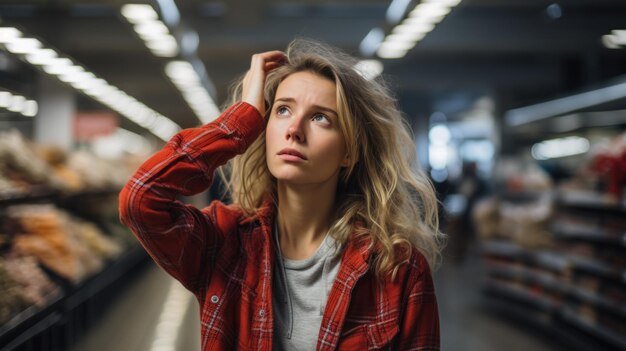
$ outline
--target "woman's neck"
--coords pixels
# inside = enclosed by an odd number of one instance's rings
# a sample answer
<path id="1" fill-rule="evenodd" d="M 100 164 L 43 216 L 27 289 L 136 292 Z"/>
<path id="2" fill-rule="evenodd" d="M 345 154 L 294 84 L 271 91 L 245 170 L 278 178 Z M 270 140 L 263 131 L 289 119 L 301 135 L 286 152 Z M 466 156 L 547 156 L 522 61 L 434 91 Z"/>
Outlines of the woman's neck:
<path id="1" fill-rule="evenodd" d="M 336 189 L 336 181 L 329 184 L 325 183 L 312 185 L 298 185 L 288 184 L 279 181 L 277 188 L 278 194 L 278 209 L 276 218 L 280 244 L 283 256 L 290 259 L 304 259 L 314 254 L 323 240 L 329 228 L 333 218 Z"/>

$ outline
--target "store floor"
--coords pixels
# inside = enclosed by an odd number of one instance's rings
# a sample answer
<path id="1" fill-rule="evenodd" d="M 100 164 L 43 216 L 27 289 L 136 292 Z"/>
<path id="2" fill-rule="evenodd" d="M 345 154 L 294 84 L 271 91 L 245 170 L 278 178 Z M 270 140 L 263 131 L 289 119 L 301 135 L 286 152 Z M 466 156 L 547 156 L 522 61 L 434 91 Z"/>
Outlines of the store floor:
<path id="1" fill-rule="evenodd" d="M 165 306 L 172 306 L 172 286 L 178 293 L 182 287 L 153 264 L 145 273 L 129 286 L 98 324 L 93 328 L 73 347 L 71 351 L 87 351 L 132 350 L 137 351 L 200 350 L 199 321 L 197 301 L 186 291 L 182 299 L 179 292 L 178 301 L 184 301 L 180 315 L 171 317 L 182 321 L 179 328 L 173 328 L 167 323 L 160 322 L 163 314 L 172 315 L 171 311 L 164 313 Z M 456 264 L 449 260 L 435 273 L 435 281 L 440 309 L 442 350 L 447 351 L 513 351 L 522 350 L 545 351 L 556 351 L 560 349 L 543 338 L 538 337 L 533 331 L 485 310 L 479 286 L 480 274 L 480 259 L 475 249 L 471 249 L 461 264 Z M 167 335 L 175 339 L 168 345 L 168 340 L 156 340 L 155 336 L 159 327 L 167 331 Z"/>

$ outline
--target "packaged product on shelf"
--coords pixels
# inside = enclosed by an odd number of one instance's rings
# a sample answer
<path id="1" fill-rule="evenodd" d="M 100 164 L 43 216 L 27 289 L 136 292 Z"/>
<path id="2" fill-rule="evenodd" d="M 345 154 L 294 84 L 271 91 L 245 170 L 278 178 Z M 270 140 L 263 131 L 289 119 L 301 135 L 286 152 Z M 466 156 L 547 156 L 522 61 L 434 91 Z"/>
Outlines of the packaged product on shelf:
<path id="1" fill-rule="evenodd" d="M 516 204 L 502 201 L 500 208 L 500 232 L 509 236 L 514 242 L 523 247 L 530 248 L 535 248 L 548 247 L 552 246 L 552 236 L 549 230 L 549 224 L 552 214 L 552 202 L 548 199 L 545 199 L 525 204 Z"/>
<path id="2" fill-rule="evenodd" d="M 49 164 L 55 174 L 65 185 L 65 190 L 72 192 L 77 192 L 84 189 L 85 185 L 79 174 L 71 168 L 67 166 L 67 153 L 58 147 L 49 145 L 50 146 L 38 146 L 37 149 L 38 154 Z"/>
<path id="3" fill-rule="evenodd" d="M 586 161 L 578 168 L 574 177 L 561 185 L 561 191 L 566 192 L 587 192 L 591 196 L 596 197 L 609 204 L 615 203 L 620 199 L 626 199 L 626 133 L 622 133 L 609 142 L 596 144 L 589 153 Z"/>
<path id="4" fill-rule="evenodd" d="M 19 132 L 15 130 L 0 133 L 0 173 L 7 178 L 19 188 L 23 188 L 28 192 L 32 186 L 48 187 L 54 189 L 65 189 L 65 183 L 54 174 L 48 164 L 38 156 L 29 142 L 27 142 Z"/>
<path id="5" fill-rule="evenodd" d="M 484 240 L 497 238 L 502 236 L 499 229 L 500 216 L 499 211 L 499 201 L 495 198 L 488 198 L 480 201 L 475 205 L 472 211 L 472 217 L 476 230 L 478 238 Z"/>
<path id="6" fill-rule="evenodd" d="M 0 295 L 0 325 L 4 324 L 16 314 L 23 310 L 25 303 L 23 296 L 20 293 L 20 289 L 18 285 L 11 277 L 2 260 L 0 260 L 0 292 L 2 292 Z"/>
<path id="7" fill-rule="evenodd" d="M 497 164 L 495 170 L 495 178 L 499 188 L 507 192 L 514 193 L 518 193 L 522 192 L 533 193 L 549 192 L 553 190 L 554 186 L 553 182 L 549 175 L 534 162 L 520 162 L 518 158 L 502 158 Z"/>
<path id="8" fill-rule="evenodd" d="M 0 173 L 0 198 L 9 198 L 22 195 L 28 191 L 24 186 L 20 186 L 20 184 L 12 181 L 3 173 L 7 172 L 3 170 Z"/>
<path id="9" fill-rule="evenodd" d="M 122 246 L 114 240 L 107 237 L 97 226 L 92 223 L 87 222 L 75 219 L 72 223 L 74 230 L 88 246 L 93 253 L 102 258 L 107 259 L 111 259 L 117 257 L 122 251 Z"/>
<path id="10" fill-rule="evenodd" d="M 128 228 L 116 222 L 107 222 L 104 226 L 106 231 L 110 236 L 117 243 L 124 249 L 134 246 L 140 245 L 136 238 Z"/>
<path id="11" fill-rule="evenodd" d="M 49 303 L 48 299 L 51 294 L 59 289 L 40 268 L 36 258 L 31 256 L 8 256 L 3 259 L 5 268 L 12 279 L 20 287 L 20 293 L 25 301 L 30 305 L 34 305 L 38 307 L 43 307 Z"/>
<path id="12" fill-rule="evenodd" d="M 586 303 L 580 303 L 576 308 L 578 316 L 582 319 L 592 324 L 596 324 L 597 320 L 597 313 L 596 309 L 593 305 Z"/>
<path id="13" fill-rule="evenodd" d="M 81 179 L 86 183 L 89 188 L 102 189 L 121 188 L 130 176 L 129 172 L 126 168 L 115 162 L 102 159 L 85 150 L 78 150 L 70 154 L 68 160 L 68 167 L 80 175 Z"/>
<path id="14" fill-rule="evenodd" d="M 100 270 L 104 263 L 104 257 L 98 255 L 105 247 L 106 254 L 113 254 L 117 252 L 110 243 L 104 244 L 105 239 L 92 239 L 100 235 L 93 232 L 85 234 L 81 232 L 81 226 L 73 223 L 72 216 L 50 205 L 20 205 L 8 207 L 7 212 L 8 219 L 18 231 L 13 240 L 13 248 L 17 253 L 35 256 L 49 269 L 67 280 L 76 283 Z"/>

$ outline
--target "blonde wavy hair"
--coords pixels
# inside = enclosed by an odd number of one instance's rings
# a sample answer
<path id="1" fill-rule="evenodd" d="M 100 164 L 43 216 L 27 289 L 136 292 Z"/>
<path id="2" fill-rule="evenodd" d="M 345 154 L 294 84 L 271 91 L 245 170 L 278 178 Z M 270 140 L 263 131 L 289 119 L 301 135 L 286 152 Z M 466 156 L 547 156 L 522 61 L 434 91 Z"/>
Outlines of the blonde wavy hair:
<path id="1" fill-rule="evenodd" d="M 308 71 L 329 79 L 336 84 L 339 123 L 351 164 L 340 171 L 336 202 L 337 215 L 330 229 L 331 235 L 340 243 L 346 243 L 353 231 L 358 236 L 370 236 L 377 253 L 373 263 L 374 271 L 379 280 L 389 276 L 394 279 L 400 266 L 409 261 L 413 247 L 417 248 L 425 257 L 433 269 L 438 265 L 446 236 L 439 231 L 438 218 L 438 204 L 432 184 L 416 166 L 416 150 L 410 130 L 388 88 L 381 78 L 367 80 L 354 68 L 357 60 L 335 48 L 312 40 L 296 39 L 289 44 L 286 52 L 288 63 L 276 69 L 268 74 L 265 87 L 266 122 L 269 116 L 279 84 L 289 75 L 297 72 Z M 260 209 L 265 199 L 270 198 L 277 204 L 276 180 L 271 174 L 266 163 L 265 146 L 265 131 L 250 146 L 245 153 L 231 160 L 225 179 L 233 202 L 239 205 L 246 214 L 251 215 Z M 229 105 L 241 100 L 242 78 L 231 89 Z"/>

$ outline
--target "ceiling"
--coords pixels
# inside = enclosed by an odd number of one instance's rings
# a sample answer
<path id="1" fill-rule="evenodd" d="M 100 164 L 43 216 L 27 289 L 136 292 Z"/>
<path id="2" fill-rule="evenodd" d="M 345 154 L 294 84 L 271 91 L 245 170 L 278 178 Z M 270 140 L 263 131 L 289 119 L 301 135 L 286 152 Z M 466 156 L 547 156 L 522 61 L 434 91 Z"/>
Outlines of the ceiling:
<path id="1" fill-rule="evenodd" d="M 408 115 L 417 118 L 438 109 L 452 116 L 466 109 L 477 97 L 487 94 L 494 96 L 498 115 L 509 109 L 552 98 L 626 73 L 626 49 L 613 50 L 602 47 L 600 37 L 613 29 L 626 28 L 626 0 L 579 0 L 559 1 L 563 16 L 555 19 L 547 15 L 546 8 L 555 1 L 533 0 L 464 0 L 422 41 L 403 59 L 383 60 L 386 74 Z M 251 53 L 283 48 L 293 37 L 300 36 L 322 40 L 356 54 L 361 41 L 374 26 L 389 29 L 385 22 L 385 13 L 390 1 L 324 1 L 312 0 L 290 1 L 267 0 L 255 1 L 234 0 L 226 2 L 191 0 L 177 0 L 182 20 L 199 34 L 198 56 L 204 64 L 210 79 L 216 87 L 218 104 L 224 103 L 229 84 L 247 69 Z M 39 38 L 150 107 L 185 127 L 196 126 L 200 122 L 162 71 L 166 60 L 152 55 L 118 11 L 126 1 L 112 0 L 0 0 L 0 17 L 3 25 L 16 25 L 24 32 Z M 101 107 L 82 96 L 78 106 L 87 109 Z M 121 125 L 132 130 L 140 128 L 125 120 Z"/>

